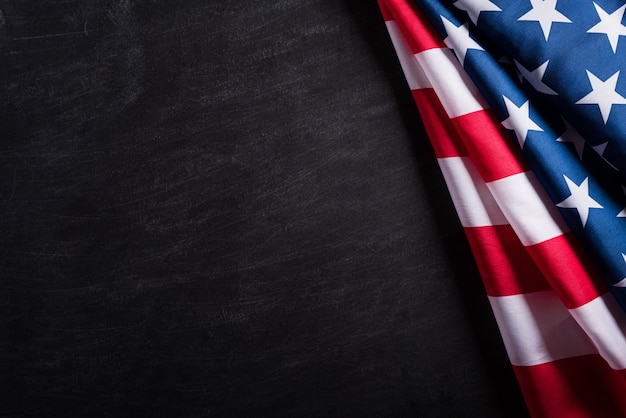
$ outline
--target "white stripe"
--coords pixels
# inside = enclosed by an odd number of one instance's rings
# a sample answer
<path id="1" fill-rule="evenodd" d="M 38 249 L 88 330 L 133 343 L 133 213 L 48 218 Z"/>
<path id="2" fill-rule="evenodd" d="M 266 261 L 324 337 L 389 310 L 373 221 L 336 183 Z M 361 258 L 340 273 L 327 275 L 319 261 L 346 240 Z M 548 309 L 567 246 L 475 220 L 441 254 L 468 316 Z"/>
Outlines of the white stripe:
<path id="1" fill-rule="evenodd" d="M 569 230 L 552 202 L 534 174 L 530 172 L 524 172 L 487 183 L 487 186 L 521 241 L 526 246 L 533 245 L 561 235 Z"/>
<path id="2" fill-rule="evenodd" d="M 485 109 L 489 107 L 485 100 L 458 61 L 451 50 L 447 48 L 436 48 L 424 51 L 417 54 L 415 56 L 424 73 L 432 85 L 448 116 L 452 118 L 460 116 L 480 110 Z"/>
<path id="3" fill-rule="evenodd" d="M 499 225 L 508 224 L 507 220 L 499 208 L 470 157 L 450 157 L 448 158 L 439 158 L 438 162 L 450 192 L 456 210 L 463 226 L 469 227 Z"/>
<path id="4" fill-rule="evenodd" d="M 589 337 L 597 347 L 602 356 L 613 369 L 626 369 L 626 320 L 625 315 L 612 295 L 608 293 L 597 298 L 586 304 L 571 310 L 571 314 L 585 331 Z"/>
<path id="5" fill-rule="evenodd" d="M 490 302 L 506 347 L 511 363 L 518 366 L 529 366 L 541 364 L 560 359 L 590 354 L 598 354 L 597 350 L 562 303 L 554 292 L 547 291 L 507 296 L 489 297 Z"/>
<path id="6" fill-rule="evenodd" d="M 409 86 L 411 90 L 427 88 L 431 87 L 430 83 L 417 63 L 413 54 L 408 44 L 395 21 L 387 21 L 386 23 L 388 31 L 395 49 L 403 71 Z"/>

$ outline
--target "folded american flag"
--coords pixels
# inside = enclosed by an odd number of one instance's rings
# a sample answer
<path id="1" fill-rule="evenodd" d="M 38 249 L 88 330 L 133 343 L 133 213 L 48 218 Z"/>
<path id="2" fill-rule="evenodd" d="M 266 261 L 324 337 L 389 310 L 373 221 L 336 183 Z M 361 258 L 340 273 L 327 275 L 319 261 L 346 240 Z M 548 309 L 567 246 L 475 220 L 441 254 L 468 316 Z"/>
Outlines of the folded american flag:
<path id="1" fill-rule="evenodd" d="M 479 267 L 502 337 L 531 414 L 538 417 L 626 417 L 626 312 L 626 216 L 623 180 L 626 169 L 626 108 L 626 80 L 621 81 L 619 71 L 626 49 L 618 40 L 626 31 L 621 22 L 626 6 L 613 2 L 574 1 L 538 0 L 507 2 L 500 0 L 379 0 L 379 5 Z"/>

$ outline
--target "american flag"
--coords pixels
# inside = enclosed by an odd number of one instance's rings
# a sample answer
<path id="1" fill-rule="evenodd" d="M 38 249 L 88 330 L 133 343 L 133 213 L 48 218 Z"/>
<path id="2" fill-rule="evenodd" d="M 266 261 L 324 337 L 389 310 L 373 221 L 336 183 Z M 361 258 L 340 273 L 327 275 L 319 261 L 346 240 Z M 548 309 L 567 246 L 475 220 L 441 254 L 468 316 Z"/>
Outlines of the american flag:
<path id="1" fill-rule="evenodd" d="M 379 0 L 379 5 L 477 263 L 506 348 L 532 417 L 626 417 L 626 188 L 626 74 L 619 75 L 626 58 L 626 27 L 622 22 L 626 7 L 622 1 L 522 0 L 515 2 L 500 0 Z"/>

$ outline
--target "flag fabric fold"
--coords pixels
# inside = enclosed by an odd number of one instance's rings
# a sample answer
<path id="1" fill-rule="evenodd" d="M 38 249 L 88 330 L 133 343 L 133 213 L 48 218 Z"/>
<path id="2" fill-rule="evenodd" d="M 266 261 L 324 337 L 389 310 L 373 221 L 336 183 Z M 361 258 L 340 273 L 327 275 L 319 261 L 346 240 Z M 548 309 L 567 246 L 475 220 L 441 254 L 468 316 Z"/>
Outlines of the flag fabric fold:
<path id="1" fill-rule="evenodd" d="M 467 237 L 475 257 L 510 359 L 532 416 L 626 416 L 626 313 L 620 308 L 621 288 L 615 285 L 620 268 L 589 249 L 613 224 L 599 222 L 593 210 L 617 209 L 623 203 L 613 189 L 620 181 L 611 176 L 613 170 L 598 154 L 587 151 L 593 164 L 582 161 L 570 142 L 578 138 L 572 125 L 561 120 L 554 103 L 536 103 L 541 96 L 556 96 L 551 87 L 541 87 L 534 75 L 525 75 L 535 83 L 527 93 L 528 81 L 521 82 L 514 62 L 503 60 L 497 46 L 490 50 L 490 41 L 479 42 L 472 37 L 475 22 L 505 6 L 489 1 L 461 0 L 446 6 L 436 1 L 413 2 L 409 0 L 378 0 L 381 11 Z M 608 245 L 617 249 L 624 237 L 616 227 Z M 579 176 L 566 177 L 562 171 L 575 167 Z M 531 13 L 524 18 L 543 20 Z M 537 143 L 549 141 L 553 142 L 546 148 Z M 609 178 L 608 185 L 598 185 L 605 177 Z M 501 36 L 492 27 L 487 30 Z M 587 191 L 594 190 L 593 200 Z"/>

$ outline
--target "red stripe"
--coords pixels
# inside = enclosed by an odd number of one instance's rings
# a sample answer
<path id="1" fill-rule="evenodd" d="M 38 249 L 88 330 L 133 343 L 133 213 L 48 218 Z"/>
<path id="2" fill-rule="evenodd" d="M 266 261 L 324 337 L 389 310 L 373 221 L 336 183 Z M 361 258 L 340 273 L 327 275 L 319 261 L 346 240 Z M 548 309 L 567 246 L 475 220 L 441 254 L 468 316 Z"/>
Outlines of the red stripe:
<path id="1" fill-rule="evenodd" d="M 585 304 L 608 291 L 603 282 L 571 232 L 568 233 L 526 248 L 536 262 L 551 286 L 568 309 L 575 308 Z"/>
<path id="2" fill-rule="evenodd" d="M 622 370 L 618 371 L 611 369 L 599 355 L 589 355 L 555 361 L 535 366 L 513 366 L 531 415 L 535 418 L 546 417 L 574 417 L 601 418 L 626 417 L 626 371 Z"/>
<path id="3" fill-rule="evenodd" d="M 411 50 L 414 54 L 430 49 L 437 48 L 446 48 L 445 44 L 441 40 L 417 6 L 405 0 L 383 0 L 391 17 L 395 21 L 403 34 L 409 45 Z"/>
<path id="4" fill-rule="evenodd" d="M 473 227 L 464 228 L 467 237 L 472 249 L 488 295 L 493 296 L 506 296 L 532 292 L 550 290 L 551 288 L 517 236 L 510 225 L 497 225 L 495 226 Z"/>
<path id="5" fill-rule="evenodd" d="M 384 20 L 386 21 L 390 21 L 394 20 L 392 15 L 388 8 L 383 0 L 378 0 L 378 5 Z"/>
<path id="6" fill-rule="evenodd" d="M 432 88 L 426 89 L 412 90 L 414 99 L 417 105 L 429 138 L 435 152 L 436 158 L 442 158 L 464 156 L 469 155 L 462 141 L 459 137 L 436 94 Z"/>
<path id="7" fill-rule="evenodd" d="M 485 182 L 496 180 L 530 170 L 517 146 L 510 140 L 508 135 L 503 129 L 492 110 L 488 109 L 474 112 L 452 119 L 452 123 L 458 132 Z"/>

